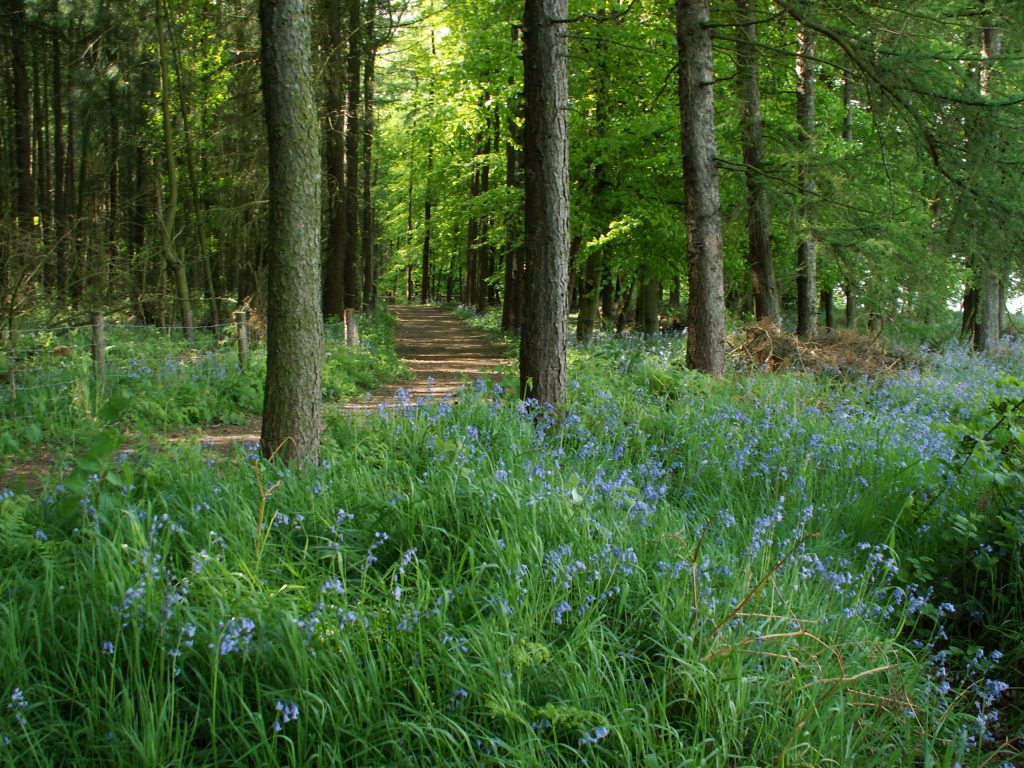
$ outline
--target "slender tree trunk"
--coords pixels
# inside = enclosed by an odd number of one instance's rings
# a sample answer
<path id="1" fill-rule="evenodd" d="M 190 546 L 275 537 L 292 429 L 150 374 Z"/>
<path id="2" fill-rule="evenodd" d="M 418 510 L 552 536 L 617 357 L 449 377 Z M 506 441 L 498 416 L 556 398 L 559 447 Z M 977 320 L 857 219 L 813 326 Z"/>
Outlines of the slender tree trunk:
<path id="1" fill-rule="evenodd" d="M 170 108 L 170 81 L 164 25 L 166 21 L 161 3 L 156 23 L 156 31 L 159 59 L 162 121 L 167 179 L 167 199 L 161 223 L 164 258 L 168 268 L 174 272 L 176 293 L 182 325 L 187 338 L 192 339 L 194 335 L 187 270 L 183 256 L 177 252 L 175 241 L 176 214 L 178 195 L 177 169 L 174 146 L 174 128 Z"/>
<path id="2" fill-rule="evenodd" d="M 344 278 L 345 308 L 359 311 L 360 307 L 359 272 L 360 242 L 358 201 L 360 197 L 360 159 L 359 146 L 361 135 L 360 123 L 362 35 L 361 0 L 347 0 L 348 18 L 347 93 L 346 111 L 347 115 L 345 143 L 345 184 L 347 235 L 345 245 Z"/>
<path id="3" fill-rule="evenodd" d="M 311 41 L 310 22 L 304 0 L 260 0 L 261 67 L 269 149 L 270 201 L 267 343 L 267 371 L 261 444 L 263 455 L 297 463 L 317 458 L 321 428 L 321 372 L 324 350 L 322 314 L 320 310 L 320 165 L 318 120 L 314 102 L 310 53 Z"/>
<path id="4" fill-rule="evenodd" d="M 525 158 L 525 243 L 527 263 L 524 316 L 520 355 L 520 392 L 523 397 L 532 397 L 543 403 L 560 403 L 566 392 L 567 282 L 569 235 L 568 137 L 567 111 L 568 103 L 567 44 L 565 27 L 557 21 L 567 18 L 568 0 L 526 0 L 524 16 L 524 77 L 526 108 L 524 140 Z"/>
<path id="5" fill-rule="evenodd" d="M 492 253 L 489 242 L 489 220 L 486 215 L 480 220 L 479 227 L 476 266 L 476 274 L 477 284 L 474 290 L 476 311 L 482 315 L 486 312 L 488 297 L 488 279 L 492 273 L 491 262 Z M 491 148 L 489 135 L 483 148 L 484 160 L 482 164 L 480 175 L 480 194 L 486 194 L 490 187 L 490 167 L 489 160 Z"/>
<path id="6" fill-rule="evenodd" d="M 25 43 L 29 36 L 24 0 L 6 0 L 5 7 L 10 35 L 8 42 L 11 63 L 14 134 L 14 163 L 16 194 L 16 213 L 20 230 L 26 234 L 31 232 L 36 208 L 34 183 L 32 172 L 32 118 L 29 70 Z"/>
<path id="7" fill-rule="evenodd" d="M 676 0 L 677 41 L 678 45 L 682 148 L 685 183 L 689 281 L 689 311 L 687 349 L 688 364 L 693 368 L 715 375 L 723 374 L 725 367 L 725 320 L 724 275 L 712 83 L 713 79 L 711 34 L 708 26 L 710 13 L 708 0 Z"/>
<path id="8" fill-rule="evenodd" d="M 830 331 L 834 328 L 833 320 L 834 302 L 833 292 L 830 290 L 822 290 L 820 293 L 820 304 L 824 317 L 824 323 L 826 328 Z"/>
<path id="9" fill-rule="evenodd" d="M 375 126 L 374 119 L 374 84 L 376 49 L 377 44 L 375 36 L 373 3 L 371 3 L 366 16 L 367 31 L 364 36 L 365 50 L 363 96 L 363 137 L 362 152 L 363 156 L 362 187 L 362 236 L 360 241 L 362 254 L 363 278 L 363 304 L 370 307 L 374 306 L 376 288 L 374 251 L 376 239 L 372 189 L 373 179 L 373 146 Z"/>
<path id="10" fill-rule="evenodd" d="M 324 150 L 325 154 L 328 232 L 323 272 L 323 313 L 325 317 L 342 319 L 345 307 L 345 256 L 348 231 L 347 201 L 345 191 L 345 144 L 346 116 L 345 103 L 346 61 L 343 52 L 343 27 L 340 0 L 322 0 L 327 42 L 326 63 L 326 138 Z"/>
<path id="11" fill-rule="evenodd" d="M 975 260 L 975 288 L 977 292 L 976 319 L 974 330 L 974 347 L 979 351 L 987 350 L 999 339 L 1002 316 L 1002 305 L 1000 301 L 1000 277 L 1003 270 L 1002 263 L 1005 257 L 993 248 L 986 248 L 984 254 Z M 985 145 L 995 140 L 991 125 L 992 118 L 987 111 L 979 116 L 974 135 L 968 146 L 969 161 L 974 167 L 974 178 L 978 179 L 996 172 L 991 161 L 985 156 L 986 150 Z M 979 95 L 985 99 L 991 94 L 992 58 L 1002 53 L 1001 31 L 993 26 L 987 19 L 981 35 L 981 62 L 978 69 Z M 978 233 L 979 241 L 983 234 Z"/>
<path id="12" fill-rule="evenodd" d="M 775 280 L 771 240 L 771 212 L 765 180 L 765 164 L 757 54 L 757 0 L 737 0 L 738 36 L 737 47 L 737 71 L 742 102 L 743 152 L 747 190 L 748 220 L 748 259 L 751 272 L 756 319 L 766 319 L 777 325 L 781 324 L 781 312 L 778 289 Z"/>
<path id="13" fill-rule="evenodd" d="M 522 241 L 522 210 L 517 206 L 511 214 L 506 225 L 507 238 L 505 264 L 502 322 L 502 330 L 519 333 L 521 329 L 522 284 L 523 280 L 524 252 Z M 517 92 L 513 96 L 509 112 L 512 116 L 507 121 L 508 139 L 505 144 L 506 156 L 506 183 L 509 188 L 519 190 L 523 189 L 523 157 L 522 153 L 523 137 L 521 124 L 516 118 L 522 116 L 523 106 L 522 94 Z M 513 25 L 511 32 L 513 43 L 519 43 L 519 29 Z M 513 87 L 515 79 L 510 77 L 509 84 Z"/>
<path id="14" fill-rule="evenodd" d="M 54 256 L 53 281 L 59 297 L 65 298 L 67 285 L 65 268 L 67 228 L 66 224 L 64 116 L 64 82 L 62 64 L 62 49 L 59 31 L 54 31 L 52 40 L 53 116 L 53 177 L 54 181 L 53 198 Z"/>
<path id="15" fill-rule="evenodd" d="M 210 305 L 210 316 L 214 325 L 220 325 L 220 314 L 212 267 L 208 249 L 205 215 L 200 196 L 199 173 L 196 157 L 190 112 L 177 40 L 177 36 L 172 29 L 171 38 L 172 59 L 175 67 L 176 79 L 187 172 L 189 181 L 190 199 L 194 220 L 196 251 L 201 267 Z"/>
<path id="16" fill-rule="evenodd" d="M 650 274 L 648 268 L 642 288 L 642 310 L 639 318 L 642 325 L 643 334 L 648 337 L 652 337 L 658 334 L 660 329 L 660 312 L 662 292 L 662 286 L 660 280 Z"/>
<path id="17" fill-rule="evenodd" d="M 802 26 L 798 32 L 797 77 L 797 121 L 802 154 L 798 171 L 798 182 L 800 193 L 800 208 L 803 230 L 798 247 L 797 260 L 797 333 L 802 339 L 810 339 L 816 335 L 817 317 L 817 251 L 816 237 L 813 231 L 813 200 L 817 191 L 812 167 L 815 149 L 815 131 L 816 127 L 814 86 L 815 82 L 814 66 L 815 44 L 814 32 Z"/>
<path id="18" fill-rule="evenodd" d="M 583 276 L 583 283 L 580 295 L 580 306 L 577 320 L 576 337 L 579 343 L 585 345 L 591 341 L 598 317 L 601 282 L 603 274 L 603 261 L 599 248 L 592 248 L 586 258 Z"/>
<path id="19" fill-rule="evenodd" d="M 432 205 L 431 196 L 431 178 L 433 171 L 433 156 L 432 147 L 428 151 L 427 164 L 427 176 L 424 209 L 424 236 L 422 250 L 420 304 L 428 304 L 431 278 L 430 272 L 431 250 Z"/>

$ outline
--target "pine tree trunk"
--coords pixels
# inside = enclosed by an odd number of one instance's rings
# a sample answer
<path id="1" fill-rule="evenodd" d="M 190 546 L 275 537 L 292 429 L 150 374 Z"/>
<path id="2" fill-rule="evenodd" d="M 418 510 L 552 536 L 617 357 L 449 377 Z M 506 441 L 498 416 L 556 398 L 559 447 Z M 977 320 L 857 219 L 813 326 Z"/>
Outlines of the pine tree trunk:
<path id="1" fill-rule="evenodd" d="M 777 325 L 781 324 L 781 312 L 778 289 L 775 280 L 771 242 L 771 212 L 765 180 L 765 164 L 757 52 L 757 0 L 737 0 L 738 35 L 737 48 L 737 68 L 742 102 L 743 152 L 747 190 L 748 218 L 748 257 L 751 273 L 756 319 L 767 319 Z"/>
<path id="2" fill-rule="evenodd" d="M 568 0 L 526 0 L 524 16 L 524 78 L 526 109 L 524 139 L 525 161 L 525 246 L 527 262 L 523 327 L 520 356 L 520 394 L 543 403 L 560 403 L 566 395 L 567 286 L 569 235 L 568 136 L 567 114 L 568 100 L 567 49 L 566 28 L 557 21 L 567 18 Z"/>
<path id="3" fill-rule="evenodd" d="M 714 116 L 712 50 L 708 0 L 676 0 L 676 8 L 682 148 L 685 183 L 689 287 L 689 309 L 687 351 L 688 364 L 693 368 L 715 375 L 723 374 L 725 367 L 725 323 L 724 274 Z"/>
<path id="4" fill-rule="evenodd" d="M 599 248 L 592 248 L 589 253 L 585 263 L 582 288 L 580 292 L 580 306 L 577 320 L 576 337 L 579 343 L 585 345 L 591 341 L 598 317 L 601 282 L 603 270 L 603 260 Z"/>
<path id="5" fill-rule="evenodd" d="M 360 274 L 359 266 L 360 248 L 359 216 L 360 182 L 360 158 L 359 147 L 361 135 L 360 123 L 362 35 L 361 0 L 347 0 L 348 16 L 348 32 L 346 122 L 345 149 L 345 188 L 347 228 L 344 261 L 344 282 L 345 308 L 359 311 L 361 307 Z"/>
<path id="6" fill-rule="evenodd" d="M 376 285 L 374 248 L 376 242 L 372 191 L 373 175 L 374 106 L 374 81 L 376 50 L 377 43 L 375 37 L 373 11 L 371 7 L 366 20 L 368 28 L 365 35 L 365 51 L 363 97 L 362 196 L 362 234 L 361 243 L 363 274 L 363 305 L 371 307 L 376 304 Z"/>
<path id="7" fill-rule="evenodd" d="M 269 260 L 267 330 L 267 369 L 261 447 L 264 457 L 277 456 L 295 463 L 317 459 L 321 426 L 321 373 L 324 350 L 322 314 L 320 310 L 320 164 L 318 120 L 314 102 L 310 53 L 311 41 L 310 22 L 304 0 L 260 0 L 261 68 L 269 149 Z"/>
<path id="8" fill-rule="evenodd" d="M 161 89 L 161 108 L 165 158 L 167 177 L 167 197 L 161 222 L 163 251 L 165 263 L 173 272 L 175 289 L 182 326 L 187 338 L 191 340 L 194 335 L 190 296 L 186 265 L 183 257 L 177 250 L 175 243 L 175 228 L 178 193 L 177 167 L 174 146 L 174 128 L 170 108 L 170 82 L 164 26 L 166 21 L 161 4 L 156 23 L 156 34 L 158 49 Z"/>
<path id="9" fill-rule="evenodd" d="M 800 208 L 803 230 L 798 247 L 797 260 L 797 332 L 801 339 L 810 339 L 816 335 L 817 317 L 817 249 L 816 238 L 813 232 L 813 200 L 817 192 L 812 166 L 815 147 L 815 100 L 814 91 L 815 77 L 814 70 L 815 40 L 813 32 L 802 26 L 798 33 L 797 78 L 797 102 L 796 107 L 799 139 L 803 149 L 798 171 L 798 182 L 800 194 Z"/>
<path id="10" fill-rule="evenodd" d="M 432 216 L 431 185 L 431 176 L 433 172 L 433 154 L 432 149 L 428 149 L 427 168 L 427 176 L 424 209 L 424 235 L 422 247 L 421 272 L 420 303 L 427 304 L 430 298 L 430 292 L 431 276 L 430 272 L 431 260 L 431 238 Z"/>
<path id="11" fill-rule="evenodd" d="M 345 103 L 346 61 L 342 51 L 344 37 L 340 1 L 336 0 L 322 0 L 327 42 L 326 65 L 326 124 L 325 159 L 328 231 L 323 271 L 323 313 L 326 318 L 343 319 L 345 304 L 345 250 L 348 237 L 345 185 L 345 144 L 346 116 Z"/>

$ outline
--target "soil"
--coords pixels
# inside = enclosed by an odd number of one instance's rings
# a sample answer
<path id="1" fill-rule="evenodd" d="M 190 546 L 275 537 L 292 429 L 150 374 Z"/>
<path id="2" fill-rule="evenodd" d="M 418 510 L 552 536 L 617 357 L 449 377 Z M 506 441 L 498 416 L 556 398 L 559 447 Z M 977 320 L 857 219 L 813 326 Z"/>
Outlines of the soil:
<path id="1" fill-rule="evenodd" d="M 400 388 L 408 392 L 408 402 L 415 403 L 424 398 L 456 397 L 460 388 L 480 378 L 496 381 L 498 369 L 512 363 L 486 336 L 444 310 L 433 306 L 405 305 L 391 307 L 397 320 L 396 335 L 397 352 L 414 376 L 410 381 L 388 385 L 361 399 L 327 411 L 327 417 L 340 412 L 364 412 L 395 404 Z M 255 417 L 245 425 L 211 425 L 164 435 L 157 442 L 170 444 L 198 441 L 205 447 L 222 452 L 233 450 L 240 443 L 260 441 L 261 418 Z M 35 456 L 19 460 L 3 468 L 0 478 L 0 488 L 9 488 L 35 495 L 43 490 L 44 478 L 55 472 L 56 452 L 44 450 Z"/>

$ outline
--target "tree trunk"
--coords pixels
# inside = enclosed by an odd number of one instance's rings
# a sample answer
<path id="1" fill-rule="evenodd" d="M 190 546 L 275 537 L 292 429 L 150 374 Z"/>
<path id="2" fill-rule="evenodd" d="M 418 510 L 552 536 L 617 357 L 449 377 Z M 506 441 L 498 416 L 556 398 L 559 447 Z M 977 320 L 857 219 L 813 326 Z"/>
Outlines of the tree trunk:
<path id="1" fill-rule="evenodd" d="M 220 313 L 210 257 L 208 250 L 205 214 L 200 195 L 199 173 L 191 125 L 190 110 L 176 36 L 172 29 L 171 47 L 175 69 L 181 121 L 182 134 L 184 142 L 186 165 L 189 180 L 190 198 L 194 220 L 196 251 L 201 267 L 210 305 L 210 315 L 213 325 L 220 326 Z"/>
<path id="2" fill-rule="evenodd" d="M 845 313 L 845 323 L 848 328 L 852 328 L 856 322 L 857 312 L 857 291 L 854 283 L 847 283 L 844 288 L 846 302 Z"/>
<path id="3" fill-rule="evenodd" d="M 25 234 L 32 231 L 35 208 L 35 192 L 32 171 L 32 114 L 28 62 L 25 44 L 29 34 L 24 0 L 7 0 L 5 9 L 11 34 L 8 42 L 12 72 L 12 89 L 14 133 L 14 164 L 16 195 L 16 213 L 20 230 Z"/>
<path id="4" fill-rule="evenodd" d="M 430 272 L 431 248 L 432 207 L 431 196 L 431 178 L 433 171 L 433 154 L 432 149 L 428 149 L 426 186 L 424 208 L 424 235 L 422 247 L 421 281 L 420 292 L 420 304 L 428 304 L 431 278 Z"/>
<path id="5" fill-rule="evenodd" d="M 974 326 L 974 348 L 979 351 L 987 350 L 999 339 L 1002 309 L 1000 301 L 1000 278 L 1004 257 L 992 248 L 988 248 L 974 260 L 975 288 L 977 292 L 976 319 Z M 995 140 L 991 124 L 992 119 L 987 110 L 979 118 L 973 136 L 969 137 L 968 156 L 975 179 L 985 178 L 996 173 L 991 160 L 986 157 L 986 146 Z M 991 94 L 992 58 L 1002 53 L 1002 40 L 1000 30 L 990 25 L 992 20 L 987 19 L 981 34 L 981 61 L 978 68 L 979 95 L 985 99 Z M 978 232 L 979 241 L 984 235 Z"/>
<path id="6" fill-rule="evenodd" d="M 376 283 L 374 250 L 376 241 L 372 190 L 373 178 L 374 102 L 374 81 L 376 50 L 377 44 L 374 28 L 374 14 L 371 6 L 366 19 L 367 29 L 364 37 L 365 51 L 363 95 L 363 128 L 362 216 L 362 237 L 360 241 L 362 254 L 363 278 L 363 305 L 372 307 L 376 302 Z"/>
<path id="7" fill-rule="evenodd" d="M 261 68 L 269 150 L 269 253 L 267 343 L 267 373 L 261 443 L 262 455 L 296 463 L 317 459 L 321 426 L 321 374 L 324 349 L 322 315 L 320 309 L 320 165 L 318 120 L 314 102 L 310 53 L 311 41 L 310 22 L 304 0 L 260 0 Z"/>
<path id="8" fill-rule="evenodd" d="M 798 33 L 797 76 L 797 102 L 796 107 L 799 139 L 802 149 L 798 172 L 802 234 L 798 247 L 797 260 L 797 333 L 801 339 L 810 339 L 816 335 L 817 315 L 817 287 L 816 238 L 813 232 L 813 199 L 817 191 L 812 166 L 815 149 L 815 103 L 814 88 L 815 80 L 814 67 L 815 43 L 814 33 L 802 25 Z"/>
<path id="9" fill-rule="evenodd" d="M 328 50 L 326 56 L 326 124 L 325 159 L 328 231 L 323 271 L 323 313 L 325 317 L 341 320 L 344 316 L 345 300 L 345 256 L 348 237 L 345 184 L 345 144 L 346 118 L 345 101 L 346 61 L 342 53 L 344 36 L 340 0 L 322 0 Z"/>
<path id="10" fill-rule="evenodd" d="M 660 312 L 662 292 L 661 282 L 654 276 L 648 275 L 642 287 L 642 311 L 639 318 L 641 322 L 643 334 L 649 338 L 658 334 L 660 330 Z"/>
<path id="11" fill-rule="evenodd" d="M 822 290 L 820 293 L 820 302 L 824 317 L 824 323 L 826 328 L 830 331 L 834 328 L 833 321 L 834 299 L 832 290 Z"/>
<path id="12" fill-rule="evenodd" d="M 193 339 L 194 333 L 186 264 L 182 255 L 178 253 L 175 243 L 175 228 L 178 193 L 177 169 L 174 146 L 174 128 L 170 108 L 170 80 L 164 27 L 166 20 L 161 3 L 156 22 L 156 32 L 160 73 L 161 109 L 167 180 L 167 199 L 161 221 L 163 253 L 166 266 L 173 271 L 176 295 L 183 329 L 188 339 Z"/>
<path id="13" fill-rule="evenodd" d="M 576 337 L 579 343 L 585 345 L 591 341 L 598 317 L 601 284 L 603 269 L 603 261 L 600 248 L 592 248 L 586 259 L 583 276 L 583 284 L 580 293 L 580 306 L 577 320 Z"/>
<path id="14" fill-rule="evenodd" d="M 347 116 L 345 142 L 345 186 L 347 229 L 344 260 L 344 284 L 345 308 L 359 311 L 361 294 L 359 283 L 360 234 L 359 230 L 360 162 L 359 148 L 360 138 L 361 62 L 363 30 L 361 24 L 361 0 L 347 0 L 348 14 L 347 90 L 346 109 Z"/>
<path id="15" fill-rule="evenodd" d="M 569 236 L 567 35 L 564 25 L 558 22 L 568 16 L 568 0 L 525 0 L 524 25 L 524 79 L 526 107 L 524 140 L 525 160 L 525 245 L 527 262 L 523 327 L 520 356 L 520 394 L 543 403 L 555 404 L 564 400 L 566 392 L 567 283 Z"/>
<path id="16" fill-rule="evenodd" d="M 676 8 L 682 148 L 685 183 L 688 263 L 689 275 L 689 308 L 687 350 L 688 364 L 693 368 L 715 375 L 723 374 L 725 367 L 725 314 L 723 261 L 715 129 L 714 122 L 712 48 L 708 0 L 676 0 Z"/>
<path id="17" fill-rule="evenodd" d="M 778 326 L 782 323 L 778 289 L 775 281 L 771 241 L 771 211 L 765 181 L 765 164 L 757 53 L 757 0 L 737 0 L 738 35 L 737 48 L 737 70 L 742 103 L 743 151 L 747 192 L 748 216 L 748 257 L 751 273 L 756 319 L 767 319 Z"/>
<path id="18" fill-rule="evenodd" d="M 523 269 L 524 265 L 522 237 L 522 211 L 517 205 L 510 215 L 506 225 L 507 234 L 502 315 L 502 331 L 519 333 L 521 329 L 521 316 Z M 519 190 L 523 188 L 523 162 L 522 151 L 523 137 L 521 124 L 514 117 L 510 117 L 507 124 L 509 137 L 505 144 L 506 156 L 506 184 L 509 188 Z M 512 98 L 509 113 L 515 116 L 522 116 L 522 93 L 516 93 Z M 511 32 L 513 42 L 519 42 L 519 31 L 514 25 Z M 515 79 L 510 77 L 510 86 L 514 85 Z"/>

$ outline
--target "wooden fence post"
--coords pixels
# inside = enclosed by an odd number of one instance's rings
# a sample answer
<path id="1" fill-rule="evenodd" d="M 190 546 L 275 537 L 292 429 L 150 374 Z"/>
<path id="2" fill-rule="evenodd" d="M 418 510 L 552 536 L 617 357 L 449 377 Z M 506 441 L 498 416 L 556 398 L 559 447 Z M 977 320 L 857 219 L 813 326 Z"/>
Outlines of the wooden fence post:
<path id="1" fill-rule="evenodd" d="M 239 364 L 242 369 L 246 368 L 248 359 L 248 334 L 246 313 L 245 310 L 238 310 L 233 313 L 235 323 L 238 345 L 238 350 Z"/>
<path id="2" fill-rule="evenodd" d="M 96 381 L 97 385 L 101 387 L 105 385 L 106 378 L 105 371 L 105 351 L 104 328 L 104 318 L 101 312 L 92 312 L 92 321 L 93 342 L 92 351 Z"/>

